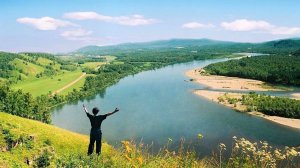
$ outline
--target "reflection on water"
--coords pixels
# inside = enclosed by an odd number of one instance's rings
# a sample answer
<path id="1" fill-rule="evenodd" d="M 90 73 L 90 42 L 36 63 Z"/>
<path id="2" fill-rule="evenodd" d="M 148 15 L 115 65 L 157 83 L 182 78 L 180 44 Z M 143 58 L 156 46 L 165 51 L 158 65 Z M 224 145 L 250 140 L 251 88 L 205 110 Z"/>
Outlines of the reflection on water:
<path id="1" fill-rule="evenodd" d="M 111 111 L 116 107 L 121 108 L 120 112 L 109 117 L 102 123 L 103 138 L 112 144 L 118 144 L 120 140 L 129 139 L 141 139 L 146 143 L 154 142 L 154 147 L 158 148 L 162 145 L 166 144 L 169 138 L 173 139 L 173 144 L 178 144 L 179 138 L 184 138 L 186 143 L 190 143 L 202 154 L 207 154 L 216 149 L 218 143 L 223 142 L 231 146 L 233 136 L 244 137 L 253 140 L 265 140 L 276 146 L 300 146 L 300 130 L 293 129 L 270 122 L 258 117 L 236 112 L 228 108 L 192 94 L 193 89 L 203 89 L 203 86 L 190 82 L 185 82 L 189 80 L 184 74 L 185 71 L 197 67 L 201 67 L 214 62 L 223 61 L 227 59 L 197 61 L 169 66 L 161 69 L 143 72 L 133 76 L 129 76 L 123 79 L 118 83 L 108 88 L 103 96 L 98 95 L 92 99 L 81 101 L 76 104 L 68 104 L 53 111 L 52 118 L 53 124 L 66 129 L 85 134 L 89 134 L 90 124 L 88 119 L 81 108 L 84 102 L 90 111 L 95 106 L 100 107 L 100 113 L 105 113 Z M 205 138 L 199 142 L 196 135 L 201 133 Z"/>

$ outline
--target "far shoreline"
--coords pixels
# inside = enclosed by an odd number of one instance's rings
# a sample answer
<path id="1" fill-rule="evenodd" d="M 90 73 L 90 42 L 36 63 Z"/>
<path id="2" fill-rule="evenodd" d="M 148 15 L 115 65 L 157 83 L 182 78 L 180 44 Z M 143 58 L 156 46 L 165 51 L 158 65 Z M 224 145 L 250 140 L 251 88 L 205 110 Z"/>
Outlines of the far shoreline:
<path id="1" fill-rule="evenodd" d="M 225 91 L 214 91 L 205 89 L 203 90 L 194 90 L 193 93 L 199 96 L 204 98 L 231 108 L 232 109 L 251 115 L 260 117 L 266 120 L 285 126 L 296 129 L 300 129 L 300 119 L 287 118 L 283 117 L 275 116 L 271 116 L 264 114 L 260 112 L 244 112 L 244 107 L 238 106 L 240 107 L 235 107 L 231 104 L 225 103 L 220 103 L 218 100 L 219 97 L 225 95 L 223 94 L 228 93 L 234 96 L 241 96 L 241 93 L 230 93 L 229 89 L 231 90 L 235 90 L 239 91 L 243 90 L 252 91 L 280 91 L 280 89 L 269 87 L 264 87 L 264 82 L 256 80 L 222 76 L 208 75 L 210 76 L 203 75 L 199 75 L 202 69 L 196 68 L 198 69 L 189 70 L 185 72 L 186 76 L 192 79 L 191 81 L 195 82 L 199 84 L 207 86 L 213 89 L 221 89 Z M 293 94 L 295 99 L 300 99 L 300 94 Z"/>

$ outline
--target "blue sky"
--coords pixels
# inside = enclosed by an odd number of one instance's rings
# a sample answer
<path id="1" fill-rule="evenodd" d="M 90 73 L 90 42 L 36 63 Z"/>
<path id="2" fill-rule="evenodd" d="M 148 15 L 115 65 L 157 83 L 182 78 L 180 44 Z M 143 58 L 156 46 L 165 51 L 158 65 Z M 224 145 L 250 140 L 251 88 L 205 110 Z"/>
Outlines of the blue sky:
<path id="1" fill-rule="evenodd" d="M 107 45 L 128 42 L 137 42 L 176 38 L 207 38 L 219 40 L 249 42 L 258 42 L 284 38 L 296 37 L 300 37 L 300 0 L 263 0 L 197 0 L 63 0 L 0 0 L 0 50 L 17 52 L 22 51 L 65 52 L 74 50 L 87 45 Z"/>

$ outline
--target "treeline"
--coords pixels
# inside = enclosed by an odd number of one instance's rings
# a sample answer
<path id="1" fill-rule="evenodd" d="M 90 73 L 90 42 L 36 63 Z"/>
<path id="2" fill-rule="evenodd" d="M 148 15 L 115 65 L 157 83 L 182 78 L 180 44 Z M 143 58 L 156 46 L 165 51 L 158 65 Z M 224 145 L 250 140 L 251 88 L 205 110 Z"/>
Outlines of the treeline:
<path id="1" fill-rule="evenodd" d="M 55 61 L 56 59 L 53 54 L 48 53 L 36 52 L 23 52 L 18 54 L 23 54 L 32 58 L 38 58 L 40 57 L 45 58 L 50 60 Z"/>
<path id="2" fill-rule="evenodd" d="M 9 62 L 15 60 L 13 59 L 21 57 L 17 54 L 12 53 L 0 52 L 0 77 L 3 78 L 7 78 L 11 76 L 12 75 L 12 71 L 16 69 L 13 65 L 9 64 Z"/>
<path id="3" fill-rule="evenodd" d="M 267 56 L 258 56 L 249 58 L 245 58 L 237 60 L 232 60 L 224 62 L 221 62 L 209 65 L 204 68 L 209 74 L 216 75 L 220 75 L 245 78 L 256 79 L 271 83 L 275 83 L 295 85 L 300 85 L 300 57 L 292 56 L 272 55 Z"/>
<path id="4" fill-rule="evenodd" d="M 294 53 L 293 51 L 293 56 L 295 56 L 300 57 L 300 49 L 296 50 Z"/>
<path id="5" fill-rule="evenodd" d="M 111 63 L 113 64 L 108 64 L 104 65 L 96 71 L 91 72 L 96 76 L 87 76 L 83 87 L 79 90 L 74 90 L 67 95 L 66 96 L 56 95 L 65 101 L 69 101 L 68 102 L 86 98 L 86 97 L 90 97 L 102 92 L 109 86 L 110 86 L 116 83 L 121 79 L 125 77 L 125 76 L 132 75 L 145 70 L 149 70 L 157 68 L 161 66 L 160 64 L 151 64 L 147 66 L 141 65 L 142 64 L 133 63 L 115 64 Z"/>
<path id="6" fill-rule="evenodd" d="M 0 87 L 0 111 L 1 111 L 26 118 L 37 120 L 47 123 L 51 123 L 51 118 L 49 108 L 53 102 L 54 104 L 53 99 L 49 102 L 50 98 L 47 96 L 40 96 L 34 99 L 30 93 L 25 93 L 20 90 L 16 91 L 11 90 L 8 86 L 9 85 L 1 84 Z"/>
<path id="7" fill-rule="evenodd" d="M 120 61 L 129 62 L 153 62 L 165 64 L 173 64 L 178 63 L 187 62 L 195 60 L 200 60 L 218 58 L 223 58 L 228 57 L 232 54 L 228 52 L 215 52 L 209 49 L 205 49 L 200 50 L 196 47 L 191 47 L 187 48 L 174 48 L 170 49 L 152 50 L 145 50 L 127 53 L 118 53 L 116 56 L 118 57 Z"/>
<path id="8" fill-rule="evenodd" d="M 258 111 L 268 115 L 275 116 L 279 116 L 289 118 L 293 118 L 300 119 L 300 101 L 298 100 L 286 98 L 278 97 L 273 97 L 266 95 L 260 95 L 255 93 L 251 93 L 249 94 L 243 95 L 241 100 L 242 104 L 246 105 L 248 111 Z"/>

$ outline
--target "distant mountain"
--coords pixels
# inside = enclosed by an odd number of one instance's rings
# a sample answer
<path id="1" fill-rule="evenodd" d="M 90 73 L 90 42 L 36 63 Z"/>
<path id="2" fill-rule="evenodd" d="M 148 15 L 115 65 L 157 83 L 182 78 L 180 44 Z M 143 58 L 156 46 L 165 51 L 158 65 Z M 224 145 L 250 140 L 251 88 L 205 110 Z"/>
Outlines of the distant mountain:
<path id="1" fill-rule="evenodd" d="M 126 47 L 124 46 L 131 47 L 150 48 L 167 48 L 182 47 L 201 46 L 214 45 L 218 44 L 222 44 L 233 43 L 231 42 L 219 41 L 207 39 L 172 39 L 170 40 L 162 40 L 150 42 L 136 43 L 130 43 L 119 45 L 124 47 Z"/>
<path id="2" fill-rule="evenodd" d="M 293 39 L 287 39 L 277 40 L 259 43 L 241 43 L 237 42 L 221 41 L 206 39 L 180 39 L 162 40 L 149 42 L 133 43 L 127 43 L 115 45 L 107 46 L 87 46 L 79 49 L 71 54 L 95 55 L 100 55 L 119 54 L 137 51 L 155 50 L 159 50 L 175 48 L 186 48 L 209 49 L 207 48 L 214 49 L 221 49 L 219 48 L 239 51 L 244 51 L 248 49 L 253 52 L 264 52 L 271 53 L 280 51 L 289 52 L 293 52 L 300 48 L 300 38 L 295 38 Z"/>
<path id="3" fill-rule="evenodd" d="M 98 54 L 109 54 L 117 52 L 125 52 L 129 50 L 143 50 L 169 48 L 175 48 L 194 47 L 209 46 L 213 45 L 236 44 L 233 42 L 219 41 L 215 40 L 205 39 L 173 39 L 169 40 L 162 40 L 149 42 L 133 43 L 125 43 L 116 45 L 106 46 L 87 46 L 79 49 L 72 53 L 79 54 L 89 54 L 93 55 L 97 53 Z"/>
<path id="4" fill-rule="evenodd" d="M 300 39 L 282 39 L 284 40 L 279 40 L 267 42 L 266 41 L 263 45 L 276 48 L 300 48 Z"/>

